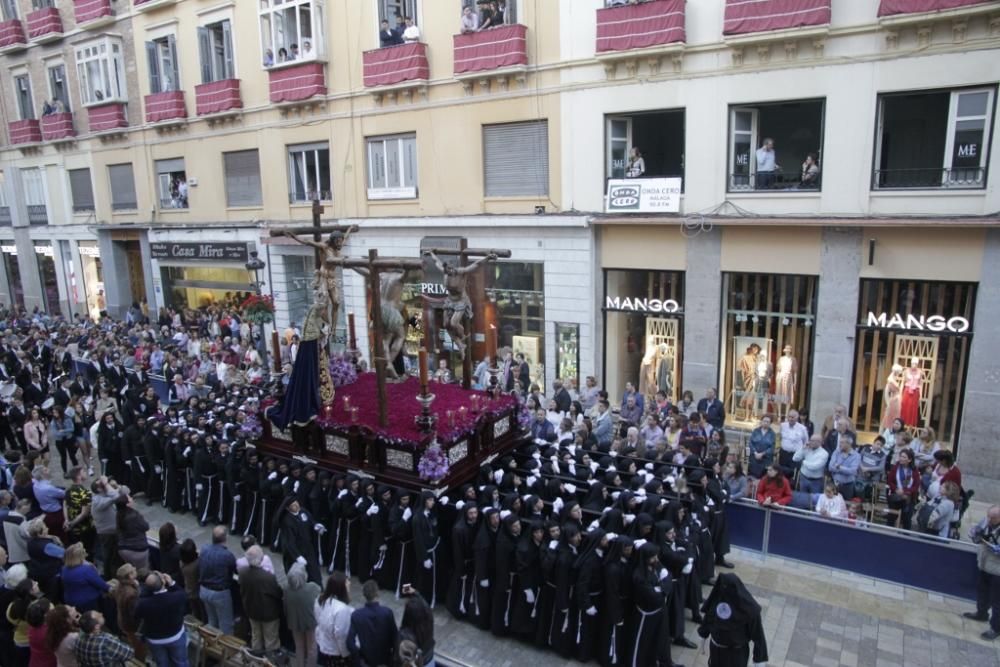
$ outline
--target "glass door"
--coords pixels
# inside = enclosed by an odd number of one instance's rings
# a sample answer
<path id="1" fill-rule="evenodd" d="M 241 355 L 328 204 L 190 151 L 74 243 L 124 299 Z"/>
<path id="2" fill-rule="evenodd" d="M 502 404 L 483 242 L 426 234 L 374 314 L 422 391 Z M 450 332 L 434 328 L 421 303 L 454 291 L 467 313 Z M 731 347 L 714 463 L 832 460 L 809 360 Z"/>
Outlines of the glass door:
<path id="1" fill-rule="evenodd" d="M 607 166 L 606 173 L 608 179 L 624 179 L 630 150 L 632 143 L 632 119 L 623 117 L 610 117 L 607 122 Z"/>
<path id="2" fill-rule="evenodd" d="M 758 113 L 757 109 L 735 108 L 731 110 L 730 126 L 731 130 L 731 138 L 730 153 L 732 161 L 730 175 L 730 190 L 751 190 L 755 172 L 754 147 L 757 143 L 758 121 Z"/>

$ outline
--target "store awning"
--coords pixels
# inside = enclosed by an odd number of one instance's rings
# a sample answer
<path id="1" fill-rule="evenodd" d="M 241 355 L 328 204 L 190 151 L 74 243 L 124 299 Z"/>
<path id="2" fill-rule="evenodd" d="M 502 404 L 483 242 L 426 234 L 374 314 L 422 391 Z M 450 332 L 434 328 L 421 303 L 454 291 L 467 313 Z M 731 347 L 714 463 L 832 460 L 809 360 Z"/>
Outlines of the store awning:
<path id="1" fill-rule="evenodd" d="M 595 225 L 644 226 L 642 225 L 683 226 L 693 229 L 718 226 L 813 227 L 1000 227 L 1000 216 L 930 217 L 860 217 L 842 218 L 820 217 L 755 217 L 661 216 L 642 216 L 597 215 L 590 217 L 590 224 Z"/>

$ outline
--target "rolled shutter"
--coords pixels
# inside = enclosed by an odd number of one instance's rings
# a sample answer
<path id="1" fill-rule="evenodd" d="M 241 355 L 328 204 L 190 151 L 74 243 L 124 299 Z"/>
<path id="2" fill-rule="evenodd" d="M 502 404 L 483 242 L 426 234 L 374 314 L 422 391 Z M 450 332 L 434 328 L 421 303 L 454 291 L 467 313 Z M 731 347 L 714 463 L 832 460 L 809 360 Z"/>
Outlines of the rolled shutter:
<path id="1" fill-rule="evenodd" d="M 94 199 L 89 168 L 68 170 L 72 198 L 73 212 L 83 212 L 95 210 Z"/>
<path id="2" fill-rule="evenodd" d="M 181 172 L 185 172 L 184 159 L 182 158 L 178 158 L 174 159 L 156 160 L 156 174 L 164 174 Z"/>
<path id="3" fill-rule="evenodd" d="M 487 126 L 483 127 L 485 193 L 486 197 L 509 196 L 547 196 L 549 192 L 549 166 L 547 121 L 529 122 Z"/>
<path id="4" fill-rule="evenodd" d="M 131 163 L 127 164 L 113 165 L 108 166 L 109 174 L 109 179 L 112 197 L 112 209 L 117 210 L 138 209 L 136 198 L 133 172 Z"/>
<path id="5" fill-rule="evenodd" d="M 224 153 L 225 183 L 228 206 L 260 206 L 262 202 L 259 155 L 257 150 Z"/>

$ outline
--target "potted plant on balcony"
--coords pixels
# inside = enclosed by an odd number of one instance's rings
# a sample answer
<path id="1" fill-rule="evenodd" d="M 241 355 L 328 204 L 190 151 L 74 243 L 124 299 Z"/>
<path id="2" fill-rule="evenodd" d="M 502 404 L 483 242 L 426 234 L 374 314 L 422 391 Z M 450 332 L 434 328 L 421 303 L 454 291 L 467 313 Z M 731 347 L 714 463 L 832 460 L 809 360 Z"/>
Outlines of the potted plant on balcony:
<path id="1" fill-rule="evenodd" d="M 269 295 L 254 295 L 247 296 L 241 305 L 242 314 L 245 320 L 253 324 L 265 324 L 273 321 L 275 312 L 273 298 Z"/>

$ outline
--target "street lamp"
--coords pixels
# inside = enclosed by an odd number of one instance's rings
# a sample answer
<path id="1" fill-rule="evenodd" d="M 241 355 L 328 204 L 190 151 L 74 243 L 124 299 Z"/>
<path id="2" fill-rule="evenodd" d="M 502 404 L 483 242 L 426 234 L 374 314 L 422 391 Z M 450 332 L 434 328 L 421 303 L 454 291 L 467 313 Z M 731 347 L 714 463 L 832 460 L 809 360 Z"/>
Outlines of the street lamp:
<path id="1" fill-rule="evenodd" d="M 259 252 L 252 249 L 249 253 L 249 260 L 245 263 L 245 268 L 254 275 L 254 279 L 250 286 L 254 289 L 257 296 L 262 296 L 262 289 L 264 284 L 260 277 L 260 272 L 266 267 L 266 263 L 259 257 Z M 264 322 L 260 320 L 259 325 L 260 328 L 257 347 L 262 363 L 266 366 L 267 363 L 266 354 Z"/>

